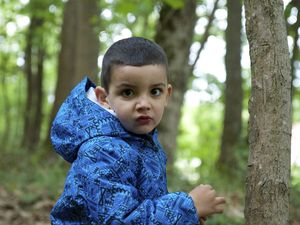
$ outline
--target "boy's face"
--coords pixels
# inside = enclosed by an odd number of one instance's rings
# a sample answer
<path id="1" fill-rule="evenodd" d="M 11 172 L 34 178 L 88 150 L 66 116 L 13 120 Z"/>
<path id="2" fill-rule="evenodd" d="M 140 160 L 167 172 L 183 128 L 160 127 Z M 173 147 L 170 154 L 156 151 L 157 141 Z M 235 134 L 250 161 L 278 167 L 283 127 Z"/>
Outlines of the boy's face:
<path id="1" fill-rule="evenodd" d="M 109 93 L 106 93 L 106 100 L 111 109 L 113 109 L 123 126 L 129 131 L 138 134 L 145 134 L 151 132 L 158 125 L 162 118 L 165 106 L 166 106 L 169 95 L 170 96 L 172 89 L 171 85 L 167 83 L 167 78 L 165 66 L 159 65 L 131 66 L 117 66 L 113 68 L 109 88 Z"/>

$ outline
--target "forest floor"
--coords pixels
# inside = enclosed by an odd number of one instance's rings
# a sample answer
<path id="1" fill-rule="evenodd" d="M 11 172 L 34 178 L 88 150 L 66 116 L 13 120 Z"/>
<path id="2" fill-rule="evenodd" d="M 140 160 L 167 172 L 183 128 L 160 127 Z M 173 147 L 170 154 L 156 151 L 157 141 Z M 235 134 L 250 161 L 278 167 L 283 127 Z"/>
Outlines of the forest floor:
<path id="1" fill-rule="evenodd" d="M 0 225 L 49 225 L 50 223 L 49 218 L 49 214 L 52 207 L 54 203 L 53 201 L 46 198 L 42 198 L 38 199 L 34 202 L 30 203 L 23 202 L 18 196 L 18 192 L 13 194 L 9 193 L 6 190 L 0 186 Z"/>

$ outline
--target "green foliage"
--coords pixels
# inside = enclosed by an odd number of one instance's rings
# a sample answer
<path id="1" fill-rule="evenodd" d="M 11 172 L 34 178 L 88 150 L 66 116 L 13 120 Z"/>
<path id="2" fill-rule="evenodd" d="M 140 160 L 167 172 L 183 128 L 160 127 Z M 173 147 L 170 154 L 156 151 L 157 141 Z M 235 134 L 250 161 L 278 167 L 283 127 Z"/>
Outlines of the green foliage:
<path id="1" fill-rule="evenodd" d="M 0 120 L 0 139 L 3 145 L 2 151 L 18 146 L 19 142 L 22 138 L 23 119 L 26 112 L 24 112 L 24 105 L 26 97 L 26 77 L 24 76 L 25 58 L 26 34 L 31 22 L 30 19 L 39 17 L 43 22 L 43 26 L 36 33 L 34 37 L 34 42 L 35 46 L 44 45 L 47 53 L 45 63 L 44 90 L 45 96 L 44 103 L 45 111 L 42 112 L 47 116 L 49 113 L 50 105 L 47 101 L 54 91 L 54 86 L 56 70 L 57 55 L 59 48 L 59 35 L 62 18 L 62 9 L 63 3 L 59 0 L 51 1 L 47 0 L 45 1 L 35 0 L 24 4 L 19 1 L 10 1 L 5 3 L 1 2 L 0 15 L 0 48 L 1 52 L 0 69 L 2 71 L 0 75 L 0 100 L 3 104 L 0 104 L 0 111 L 1 115 Z M 43 127 L 44 131 L 48 122 L 45 118 L 43 121 Z M 41 137 L 45 137 L 45 132 Z"/>
<path id="2" fill-rule="evenodd" d="M 6 153 L 2 153 L 0 163 L 0 178 L 2 187 L 3 187 L 10 192 L 17 192 L 21 201 L 27 204 L 30 204 L 42 197 L 53 199 L 57 198 L 63 189 L 63 185 L 68 167 L 64 161 L 57 156 L 41 154 L 35 154 L 29 155 L 26 151 L 19 148 Z M 17 158 L 22 160 L 16 160 Z"/>
<path id="3" fill-rule="evenodd" d="M 216 102 L 217 103 L 205 103 L 198 108 L 194 108 L 184 107 L 183 112 L 183 116 L 181 121 L 180 130 L 180 134 L 178 138 L 178 158 L 184 158 L 186 157 L 191 158 L 196 157 L 202 159 L 207 159 L 202 166 L 204 174 L 214 163 L 218 155 L 218 151 L 220 143 L 221 128 L 222 122 L 222 114 L 221 114 L 223 107 L 222 105 Z"/>
<path id="4" fill-rule="evenodd" d="M 248 155 L 247 146 L 247 141 L 242 138 L 240 144 L 235 148 L 239 149 L 236 151 L 237 169 L 234 175 L 227 174 L 226 170 L 218 171 L 215 165 L 219 155 L 220 147 L 220 139 L 222 130 L 223 116 L 223 105 L 220 100 L 213 102 L 204 102 L 198 107 L 193 107 L 186 105 L 183 109 L 183 114 L 180 125 L 180 132 L 178 139 L 177 162 L 176 161 L 177 169 L 176 174 L 169 184 L 175 185 L 176 189 L 180 188 L 189 192 L 192 188 L 201 183 L 209 183 L 222 195 L 226 197 L 227 201 L 225 212 L 221 215 L 215 215 L 205 223 L 210 225 L 227 224 L 244 224 L 243 212 L 244 204 L 244 180 L 246 168 L 246 163 Z M 244 122 L 244 129 L 247 129 L 247 119 Z"/>
<path id="5" fill-rule="evenodd" d="M 163 0 L 163 2 L 167 4 L 173 8 L 178 9 L 182 8 L 184 5 L 185 1 L 183 0 Z"/>
<path id="6" fill-rule="evenodd" d="M 293 165 L 291 170 L 292 172 L 292 178 L 293 178 L 291 183 L 292 187 L 299 187 L 299 192 L 300 190 L 300 166 Z"/>
<path id="7" fill-rule="evenodd" d="M 209 219 L 205 224 L 206 225 L 244 225 L 245 223 L 244 219 L 242 218 L 229 217 L 223 214 L 221 215 L 216 215 Z"/>
<path id="8" fill-rule="evenodd" d="M 297 224 L 297 221 L 299 224 L 300 218 L 300 210 L 299 212 L 300 204 L 300 167 L 298 166 L 293 166 L 292 169 L 292 176 L 290 192 L 290 217 L 291 219 L 290 224 Z"/>
<path id="9" fill-rule="evenodd" d="M 155 28 L 158 17 L 158 12 L 157 7 L 158 1 L 145 0 L 145 1 L 130 0 L 126 1 L 116 0 L 109 3 L 101 0 L 100 7 L 102 10 L 101 17 L 101 22 L 102 26 L 100 31 L 101 50 L 104 51 L 116 40 L 116 37 L 123 36 L 141 36 L 149 38 L 153 37 L 155 33 Z"/>
<path id="10" fill-rule="evenodd" d="M 300 112 L 299 114 L 300 108 L 300 97 L 299 99 L 300 93 L 298 93 L 294 96 L 293 103 L 293 122 L 300 122 Z"/>

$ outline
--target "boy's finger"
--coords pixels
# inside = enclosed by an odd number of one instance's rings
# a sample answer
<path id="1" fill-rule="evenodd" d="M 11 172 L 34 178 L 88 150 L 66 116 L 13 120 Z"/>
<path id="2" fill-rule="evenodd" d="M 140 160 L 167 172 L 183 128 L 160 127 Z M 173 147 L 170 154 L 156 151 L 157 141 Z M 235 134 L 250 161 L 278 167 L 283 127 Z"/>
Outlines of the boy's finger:
<path id="1" fill-rule="evenodd" d="M 213 212 L 219 214 L 223 213 L 224 209 L 223 208 L 215 207 L 215 212 Z"/>
<path id="2" fill-rule="evenodd" d="M 216 197 L 215 200 L 217 204 L 225 204 L 226 202 L 226 201 L 225 197 Z"/>
<path id="3" fill-rule="evenodd" d="M 219 213 L 217 214 L 223 213 L 224 210 L 221 205 L 225 203 L 226 203 L 226 201 L 224 197 L 216 197 L 215 202 L 216 204 L 214 208 L 215 213 Z"/>

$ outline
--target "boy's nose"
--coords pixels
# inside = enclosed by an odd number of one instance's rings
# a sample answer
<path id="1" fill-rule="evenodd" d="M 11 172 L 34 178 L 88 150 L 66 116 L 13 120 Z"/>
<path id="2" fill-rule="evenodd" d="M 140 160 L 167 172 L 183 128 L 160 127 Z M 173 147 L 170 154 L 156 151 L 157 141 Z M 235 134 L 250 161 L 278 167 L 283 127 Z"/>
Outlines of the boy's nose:
<path id="1" fill-rule="evenodd" d="M 146 96 L 141 96 L 138 100 L 138 101 L 136 105 L 137 110 L 149 110 L 151 108 L 150 99 Z"/>

